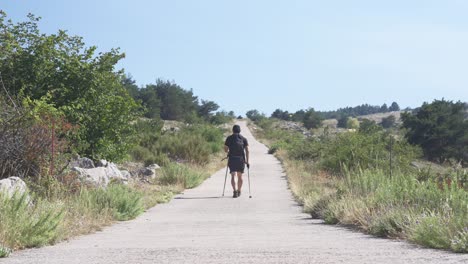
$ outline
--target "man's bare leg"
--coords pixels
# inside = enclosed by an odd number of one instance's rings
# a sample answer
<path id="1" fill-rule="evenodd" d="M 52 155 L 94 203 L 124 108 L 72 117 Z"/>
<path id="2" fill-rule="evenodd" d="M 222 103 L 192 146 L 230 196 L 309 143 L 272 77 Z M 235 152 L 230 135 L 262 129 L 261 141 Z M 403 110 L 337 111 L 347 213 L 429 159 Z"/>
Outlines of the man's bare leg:
<path id="1" fill-rule="evenodd" d="M 235 180 L 236 172 L 232 172 L 231 175 L 231 183 L 233 190 L 234 194 L 236 191 L 236 184 Z"/>
<path id="2" fill-rule="evenodd" d="M 238 179 L 237 182 L 238 187 L 237 189 L 239 197 L 240 195 L 241 189 L 243 184 L 243 180 L 242 178 L 243 174 L 241 172 L 237 172 Z"/>

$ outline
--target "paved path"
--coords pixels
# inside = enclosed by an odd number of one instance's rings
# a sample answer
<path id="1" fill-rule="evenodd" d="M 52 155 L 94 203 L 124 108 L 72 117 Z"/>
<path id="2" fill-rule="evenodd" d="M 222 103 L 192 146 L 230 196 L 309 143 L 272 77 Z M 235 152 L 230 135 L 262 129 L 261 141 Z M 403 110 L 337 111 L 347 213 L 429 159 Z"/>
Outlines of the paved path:
<path id="1" fill-rule="evenodd" d="M 280 163 L 272 156 L 267 154 L 267 148 L 256 141 L 246 127 L 245 123 L 241 123 L 243 133 L 248 139 L 251 145 L 251 179 L 253 199 L 248 199 L 248 188 L 244 188 L 242 197 L 233 200 L 228 180 L 227 196 L 221 197 L 224 178 L 224 170 L 218 172 L 196 189 L 189 190 L 173 199 L 170 203 L 156 206 L 135 220 L 116 224 L 98 233 L 82 237 L 50 247 L 22 251 L 13 254 L 10 258 L 1 260 L 0 263 L 107 263 L 227 263 L 231 264 L 244 263 L 415 263 L 468 263 L 468 255 L 463 255 L 421 248 L 407 243 L 375 238 L 334 226 L 327 226 L 303 213 L 290 194 Z"/>

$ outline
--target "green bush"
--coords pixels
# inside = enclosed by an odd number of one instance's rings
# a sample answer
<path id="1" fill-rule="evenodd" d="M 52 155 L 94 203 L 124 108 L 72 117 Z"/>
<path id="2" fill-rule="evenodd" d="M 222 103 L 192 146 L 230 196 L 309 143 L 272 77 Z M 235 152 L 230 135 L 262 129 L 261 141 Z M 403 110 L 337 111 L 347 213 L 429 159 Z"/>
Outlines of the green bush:
<path id="1" fill-rule="evenodd" d="M 116 184 L 111 184 L 105 189 L 93 189 L 89 190 L 83 189 L 80 194 L 78 199 L 82 207 L 89 208 L 98 212 L 102 212 L 105 210 L 111 210 L 114 218 L 117 220 L 122 221 L 133 219 L 139 215 L 145 210 L 142 201 L 143 194 L 124 185 Z"/>
<path id="2" fill-rule="evenodd" d="M 30 202 L 28 199 L 28 194 L 20 195 L 15 194 L 10 198 L 0 195 L 0 243 L 6 246 L 14 249 L 19 248 L 42 246 L 54 242 L 59 236 L 58 228 L 63 217 L 64 208 L 58 205 L 49 203 L 45 200 L 37 199 Z"/>
<path id="3" fill-rule="evenodd" d="M 11 249 L 8 248 L 0 245 L 0 258 L 4 258 L 9 256 L 11 252 Z"/>
<path id="4" fill-rule="evenodd" d="M 468 228 L 466 227 L 465 226 L 464 230 L 459 232 L 451 241 L 451 249 L 456 252 L 463 253 L 468 253 Z"/>
<path id="5" fill-rule="evenodd" d="M 448 220 L 438 215 L 433 213 L 428 214 L 418 218 L 416 221 L 410 236 L 410 239 L 423 245 L 434 248 L 443 249 L 447 249 L 451 247 L 451 243 L 450 230 Z"/>
<path id="6" fill-rule="evenodd" d="M 468 201 L 467 182 L 468 174 L 462 169 L 439 175 L 430 171 L 417 172 L 410 167 L 410 162 L 422 152 L 418 148 L 411 146 L 403 139 L 393 139 L 371 121 L 355 133 L 351 132 L 317 138 L 307 139 L 301 135 L 275 128 L 275 123 L 268 125 L 271 129 L 261 131 L 261 135 L 270 140 L 273 150 L 287 150 L 279 153 L 285 164 L 308 164 L 310 167 L 286 166 L 290 186 L 300 203 L 304 205 L 304 209 L 315 217 L 323 218 L 325 223 L 353 225 L 371 234 L 384 237 L 406 238 L 419 244 L 435 248 L 451 249 L 456 252 L 468 252 Z M 392 150 L 393 169 L 391 175 L 389 170 L 390 146 Z M 318 171 L 310 173 L 314 169 Z"/>
<path id="7" fill-rule="evenodd" d="M 335 172 L 343 172 L 344 169 L 351 170 L 374 168 L 379 168 L 389 170 L 390 166 L 389 162 L 390 158 L 390 145 L 392 149 L 393 168 L 397 168 L 400 170 L 409 170 L 411 162 L 420 154 L 419 149 L 410 145 L 405 140 L 394 140 L 383 133 L 359 133 L 350 132 L 337 135 L 335 139 L 325 142 L 321 155 L 321 164 L 323 168 Z"/>
<path id="8" fill-rule="evenodd" d="M 40 32 L 38 23 L 40 19 L 32 14 L 28 15 L 28 21 L 14 23 L 8 19 L 5 13 L 0 12 L 0 27 L 3 33 L 0 37 L 0 41 L 2 49 L 2 58 L 0 62 L 0 71 L 3 77 L 4 86 L 13 97 L 23 95 L 36 100 L 43 99 L 64 113 L 67 120 L 78 127 L 76 133 L 71 136 L 74 148 L 78 153 L 97 159 L 118 160 L 124 158 L 132 144 L 132 136 L 134 132 L 131 128 L 131 123 L 139 113 L 138 106 L 121 84 L 122 72 L 115 71 L 115 65 L 125 56 L 118 49 L 114 49 L 96 54 L 96 46 L 86 46 L 81 37 L 68 35 L 64 29 L 54 34 L 47 34 Z"/>
<path id="9" fill-rule="evenodd" d="M 411 214 L 408 210 L 406 210 L 402 207 L 397 207 L 395 208 L 385 208 L 377 213 L 370 219 L 369 228 L 369 233 L 381 237 L 396 237 L 401 236 L 402 233 L 405 232 L 408 224 L 408 219 Z"/>
<path id="10" fill-rule="evenodd" d="M 210 155 L 221 151 L 223 144 L 223 134 L 222 130 L 211 125 L 199 125 L 184 126 L 179 132 L 168 132 L 162 133 L 158 131 L 151 131 L 144 127 L 139 134 L 139 145 L 133 148 L 131 152 L 132 158 L 137 161 L 142 161 L 146 164 L 156 163 L 164 166 L 172 161 L 184 161 L 199 164 L 206 164 L 209 160 Z"/>
<path id="11" fill-rule="evenodd" d="M 176 163 L 172 163 L 162 168 L 162 173 L 159 179 L 159 183 L 163 185 L 176 185 L 180 184 L 185 188 L 193 188 L 199 185 L 205 179 L 209 176 L 205 173 L 192 169 L 185 165 Z"/>

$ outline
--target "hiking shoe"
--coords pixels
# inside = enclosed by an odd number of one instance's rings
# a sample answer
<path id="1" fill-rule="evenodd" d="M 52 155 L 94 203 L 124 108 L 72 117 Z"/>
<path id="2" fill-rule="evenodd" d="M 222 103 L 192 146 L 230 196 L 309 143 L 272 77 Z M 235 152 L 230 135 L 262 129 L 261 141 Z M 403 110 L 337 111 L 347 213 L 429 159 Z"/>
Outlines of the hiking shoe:
<path id="1" fill-rule="evenodd" d="M 237 197 L 240 197 L 241 195 L 241 191 L 239 189 L 237 192 Z"/>
<path id="2" fill-rule="evenodd" d="M 233 198 L 237 198 L 238 196 L 238 195 L 237 191 L 234 191 L 233 194 Z"/>

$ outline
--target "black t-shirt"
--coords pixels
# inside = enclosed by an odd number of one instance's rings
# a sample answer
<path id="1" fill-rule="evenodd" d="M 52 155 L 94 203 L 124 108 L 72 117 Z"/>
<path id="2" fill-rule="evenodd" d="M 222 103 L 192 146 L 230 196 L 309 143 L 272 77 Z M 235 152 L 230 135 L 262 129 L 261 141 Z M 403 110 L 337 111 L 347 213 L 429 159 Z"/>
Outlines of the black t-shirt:
<path id="1" fill-rule="evenodd" d="M 225 144 L 229 149 L 229 155 L 232 156 L 244 156 L 244 148 L 248 146 L 248 142 L 246 138 L 239 134 L 232 134 L 226 138 Z"/>

